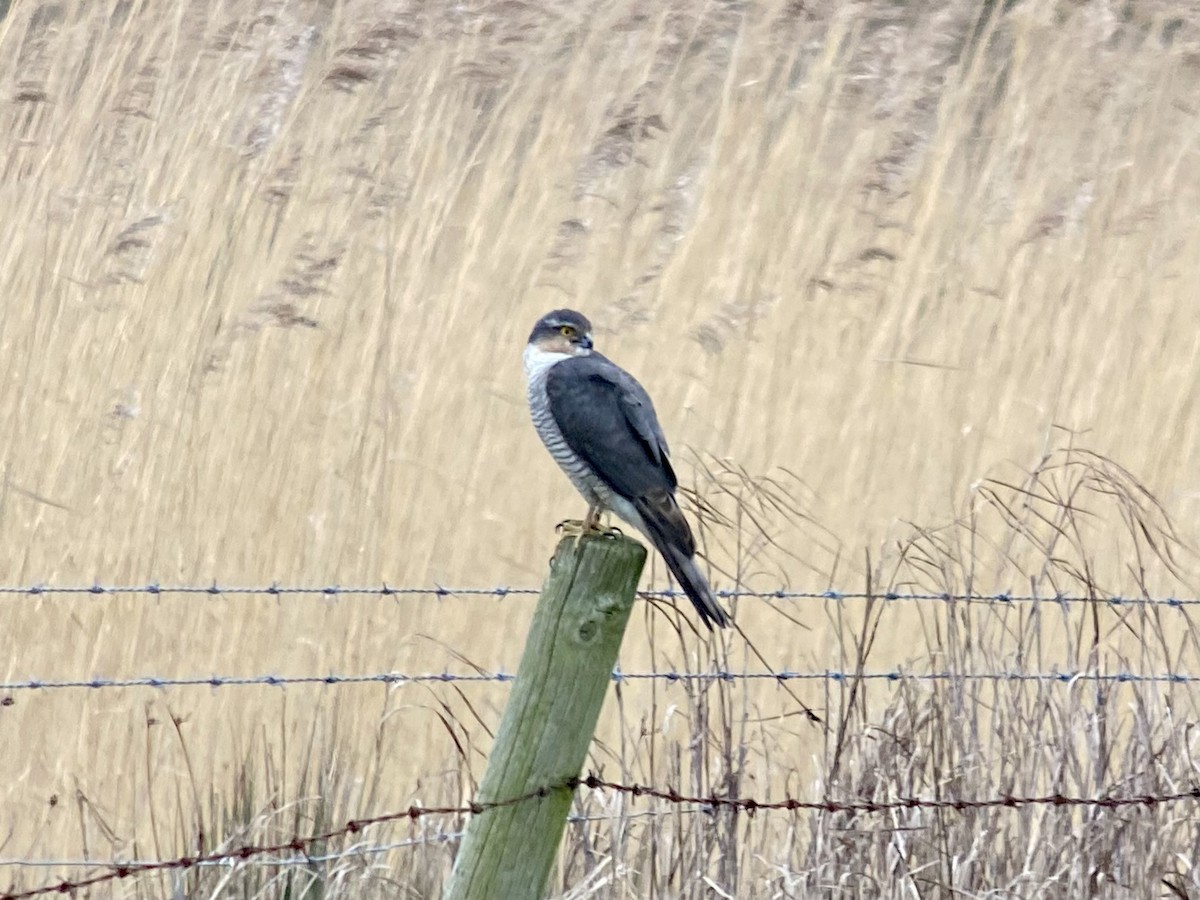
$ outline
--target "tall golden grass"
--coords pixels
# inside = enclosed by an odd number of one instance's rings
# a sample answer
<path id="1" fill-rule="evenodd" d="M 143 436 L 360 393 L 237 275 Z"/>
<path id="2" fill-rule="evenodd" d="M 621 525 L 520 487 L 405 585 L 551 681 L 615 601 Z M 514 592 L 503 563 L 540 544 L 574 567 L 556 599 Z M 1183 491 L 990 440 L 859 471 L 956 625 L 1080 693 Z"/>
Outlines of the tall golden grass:
<path id="1" fill-rule="evenodd" d="M 527 423 L 519 356 L 529 326 L 545 309 L 570 304 L 597 322 L 602 349 L 648 385 L 697 504 L 716 586 L 1194 594 L 1191 548 L 1200 518 L 1200 143 L 1200 27 L 1187 0 L 1022 3 L 559 3 L 294 2 L 157 4 L 17 3 L 0 23 L 0 431 L 5 435 L 0 544 L 4 583 L 539 584 L 558 521 L 582 510 Z M 10 693 L 0 714 L 0 858 L 163 857 L 471 792 L 504 698 L 503 689 L 382 687 Z M 842 796 L 1160 787 L 1193 779 L 1195 703 L 1190 687 L 905 683 L 885 689 L 797 688 L 828 727 L 800 725 L 794 698 L 772 687 L 624 688 L 607 714 L 594 763 L 628 777 L 757 795 Z M 610 798 L 611 823 L 572 826 L 555 890 L 570 897 L 946 896 L 1002 887 L 1018 895 L 1200 890 L 1181 810 L 879 818 L 637 819 Z M 373 600 L 12 596 L 0 599 L 0 669 L 7 678 L 514 669 L 532 603 L 461 598 Z M 1138 670 L 1196 673 L 1197 638 L 1185 614 L 743 602 L 735 610 L 744 632 L 777 669 Z M 301 883 L 265 869 L 137 881 L 128 894 L 283 896 L 299 886 L 356 896 L 435 896 L 453 852 L 449 843 L 306 871 Z M 739 637 L 710 642 L 648 604 L 627 635 L 625 669 L 758 665 Z M 4 883 L 33 885 L 50 872 L 5 866 Z"/>

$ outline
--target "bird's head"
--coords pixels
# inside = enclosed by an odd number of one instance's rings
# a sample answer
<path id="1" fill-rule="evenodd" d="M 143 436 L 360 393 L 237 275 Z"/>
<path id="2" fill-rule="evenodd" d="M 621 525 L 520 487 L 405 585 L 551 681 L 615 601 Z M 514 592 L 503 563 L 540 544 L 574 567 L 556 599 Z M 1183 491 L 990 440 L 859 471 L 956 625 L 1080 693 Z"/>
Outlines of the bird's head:
<path id="1" fill-rule="evenodd" d="M 589 354 L 593 347 L 591 322 L 580 313 L 569 309 L 558 309 L 548 313 L 538 320 L 529 336 L 528 347 L 541 353 L 581 356 Z"/>

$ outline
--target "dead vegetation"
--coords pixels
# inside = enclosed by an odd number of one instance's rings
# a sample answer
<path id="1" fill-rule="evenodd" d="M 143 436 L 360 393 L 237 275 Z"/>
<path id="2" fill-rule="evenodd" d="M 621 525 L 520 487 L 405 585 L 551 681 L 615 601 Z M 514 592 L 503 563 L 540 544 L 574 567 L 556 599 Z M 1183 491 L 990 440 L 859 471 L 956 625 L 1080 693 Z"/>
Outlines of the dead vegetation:
<path id="1" fill-rule="evenodd" d="M 868 600 L 735 600 L 743 636 L 708 644 L 669 603 L 647 602 L 628 633 L 624 671 L 838 671 L 844 678 L 790 683 L 624 683 L 607 712 L 591 765 L 609 778 L 771 799 L 1166 793 L 1195 785 L 1195 684 L 1143 677 L 1198 673 L 1191 608 L 1104 601 L 1195 595 L 1193 544 L 1200 513 L 1198 367 L 1200 33 L 1188 2 L 904 3 L 432 4 L 362 1 L 153 4 L 15 4 L 0 23 L 0 431 L 7 435 L 0 493 L 0 554 L 5 583 L 538 584 L 555 522 L 577 501 L 540 452 L 524 413 L 518 351 L 531 321 L 550 306 L 578 305 L 600 324 L 603 349 L 646 381 L 683 464 L 718 587 L 863 590 Z M 0 785 L 0 859 L 156 858 L 315 831 L 333 821 L 471 796 L 505 695 L 500 686 L 452 685 L 10 693 L 0 701 Z M 1193 896 L 1200 892 L 1191 806 L 735 815 L 583 792 L 555 880 L 558 897 Z M 521 601 L 61 597 L 0 597 L 4 678 L 513 669 L 528 611 Z M 461 822 L 428 818 L 355 838 L 390 850 L 141 878 L 112 892 L 140 896 L 437 896 Z M 1089 597 L 1080 603 L 889 602 L 890 591 Z M 4 865 L 0 886 L 41 884 L 79 870 Z"/>

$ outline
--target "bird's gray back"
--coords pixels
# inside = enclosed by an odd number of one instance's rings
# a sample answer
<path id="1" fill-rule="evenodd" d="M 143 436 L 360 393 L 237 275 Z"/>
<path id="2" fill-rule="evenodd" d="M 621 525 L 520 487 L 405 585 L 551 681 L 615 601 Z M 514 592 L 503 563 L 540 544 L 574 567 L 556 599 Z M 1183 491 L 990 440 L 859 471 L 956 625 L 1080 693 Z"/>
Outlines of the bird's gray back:
<path id="1" fill-rule="evenodd" d="M 562 360 L 545 372 L 545 393 L 549 414 L 566 446 L 619 495 L 630 498 L 640 497 L 657 490 L 675 491 L 676 478 L 669 461 L 667 444 L 649 395 L 634 377 L 600 354 L 594 353 Z"/>

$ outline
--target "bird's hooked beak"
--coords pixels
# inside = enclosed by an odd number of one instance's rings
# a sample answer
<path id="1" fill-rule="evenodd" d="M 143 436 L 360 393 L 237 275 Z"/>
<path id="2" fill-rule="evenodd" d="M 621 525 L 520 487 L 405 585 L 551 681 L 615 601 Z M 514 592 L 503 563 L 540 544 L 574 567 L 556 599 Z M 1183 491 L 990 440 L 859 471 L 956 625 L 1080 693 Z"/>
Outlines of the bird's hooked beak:
<path id="1" fill-rule="evenodd" d="M 573 343 L 575 347 L 576 355 L 585 355 L 591 351 L 593 347 L 593 341 L 590 335 L 580 335 Z"/>

